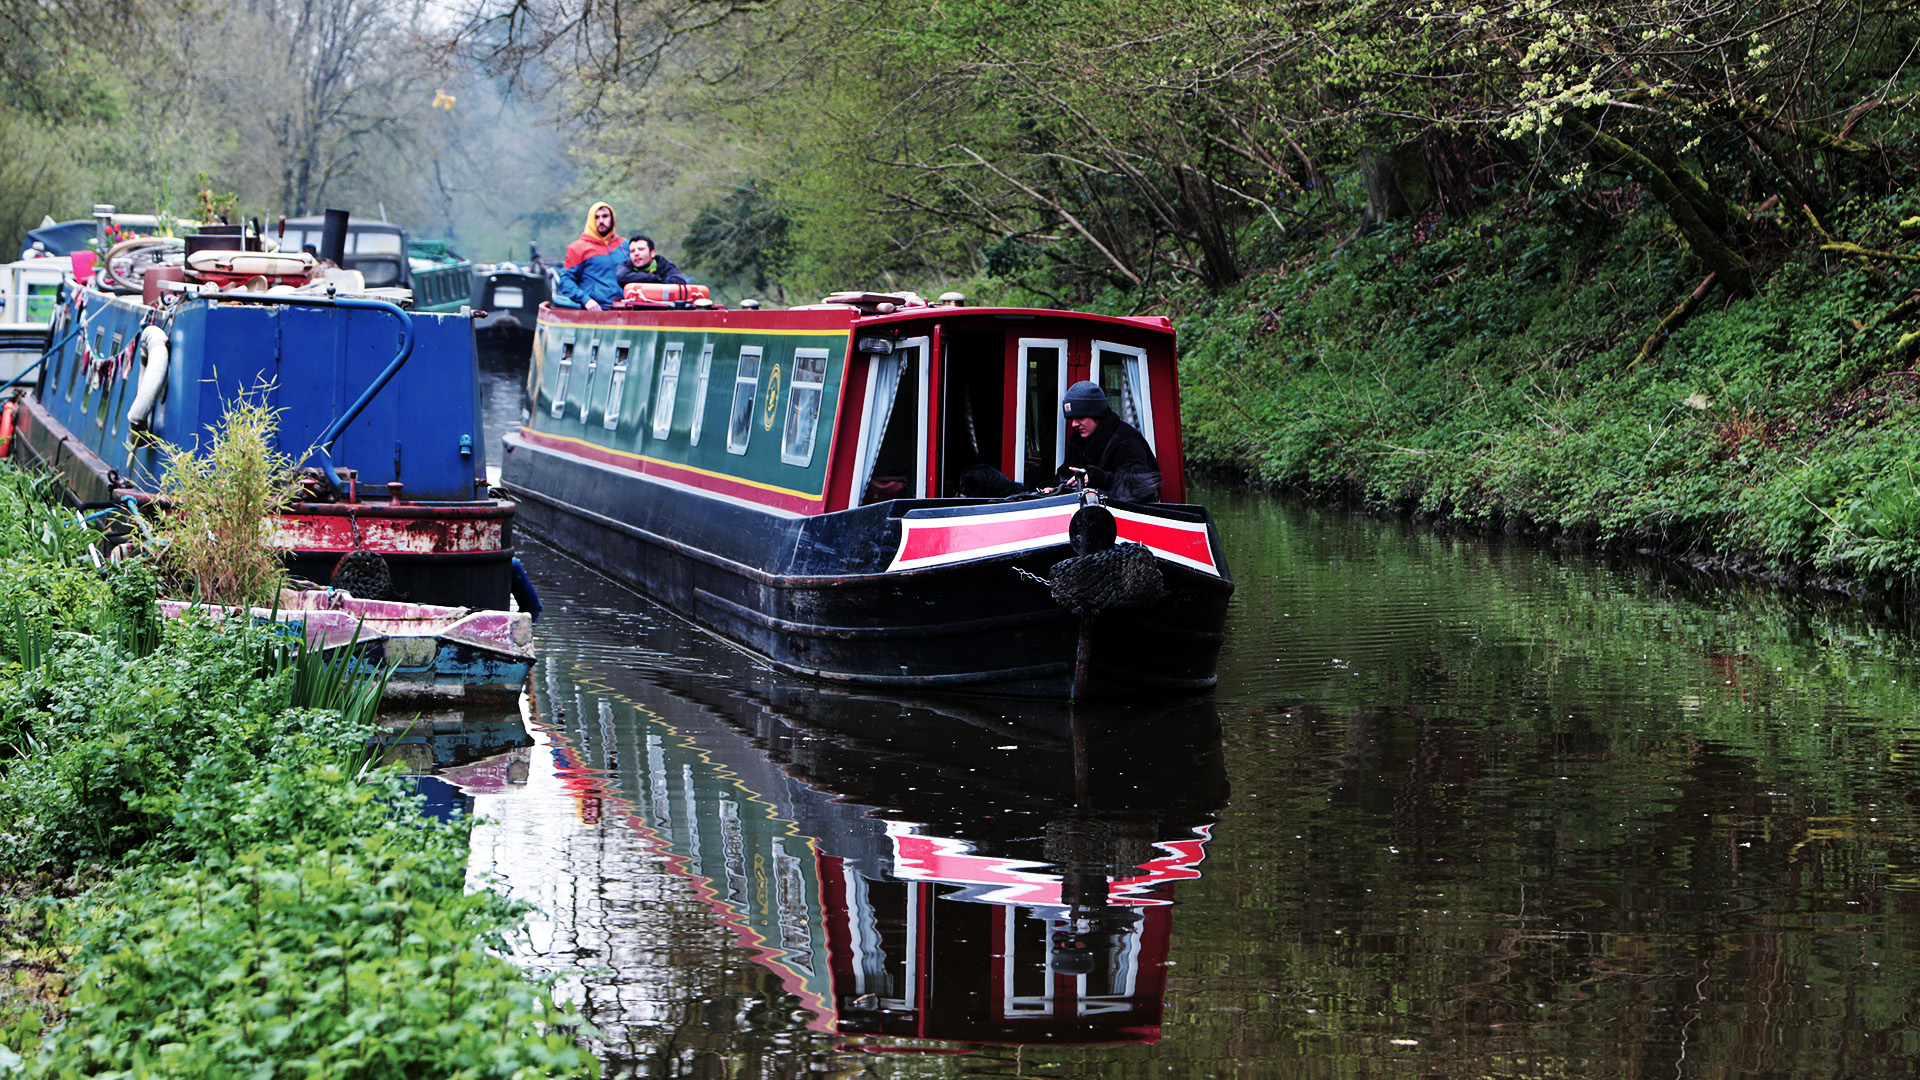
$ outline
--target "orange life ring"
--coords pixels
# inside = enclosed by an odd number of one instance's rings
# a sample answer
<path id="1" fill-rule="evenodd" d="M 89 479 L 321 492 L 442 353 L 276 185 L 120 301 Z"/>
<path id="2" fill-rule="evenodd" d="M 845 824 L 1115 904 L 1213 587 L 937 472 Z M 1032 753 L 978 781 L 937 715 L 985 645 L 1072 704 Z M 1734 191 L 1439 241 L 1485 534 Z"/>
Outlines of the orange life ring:
<path id="1" fill-rule="evenodd" d="M 710 299 L 709 286 L 698 284 L 676 284 L 632 282 L 623 286 L 623 299 L 629 302 L 641 301 L 660 303 L 676 303 Z"/>
<path id="2" fill-rule="evenodd" d="M 0 408 L 0 459 L 9 456 L 11 444 L 14 432 L 14 423 L 18 405 L 16 400 L 8 399 Z"/>

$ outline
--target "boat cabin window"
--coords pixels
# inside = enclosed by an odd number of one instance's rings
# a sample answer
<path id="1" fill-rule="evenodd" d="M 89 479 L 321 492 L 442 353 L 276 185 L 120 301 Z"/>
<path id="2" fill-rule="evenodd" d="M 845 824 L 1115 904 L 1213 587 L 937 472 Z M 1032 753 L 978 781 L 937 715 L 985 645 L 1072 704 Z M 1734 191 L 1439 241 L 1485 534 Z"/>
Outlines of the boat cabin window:
<path id="1" fill-rule="evenodd" d="M 520 308 L 525 306 L 524 290 L 520 286 L 514 285 L 494 285 L 489 303 L 494 308 Z"/>
<path id="2" fill-rule="evenodd" d="M 588 362 L 582 396 L 581 417 L 583 425 L 589 423 L 589 417 L 600 346 L 598 340 L 589 344 Z"/>
<path id="3" fill-rule="evenodd" d="M 689 430 L 690 445 L 698 445 L 701 435 L 710 379 L 714 345 L 710 343 L 703 347 L 699 365 L 693 402 L 694 412 L 690 419 Z"/>
<path id="4" fill-rule="evenodd" d="M 1023 339 L 1019 340 L 1021 413 L 1016 422 L 1022 429 L 1019 458 L 1014 463 L 1014 480 L 1023 483 L 1052 476 L 1065 451 L 1065 430 L 1060 418 L 1060 407 L 1067 385 L 1067 342 L 1062 339 Z"/>
<path id="5" fill-rule="evenodd" d="M 402 233 L 376 230 L 349 230 L 349 252 L 356 254 L 401 254 L 405 249 L 405 241 Z"/>
<path id="6" fill-rule="evenodd" d="M 405 263 L 406 241 L 404 233 L 398 226 L 377 222 L 369 224 L 350 221 L 343 244 L 343 268 L 360 271 L 368 287 L 404 286 L 409 279 Z M 299 227 L 290 223 L 278 237 L 277 243 L 281 251 L 299 251 L 308 245 L 318 251 L 323 244 L 324 230 L 315 219 L 306 219 Z M 421 303 L 432 303 L 423 293 Z"/>
<path id="7" fill-rule="evenodd" d="M 788 411 L 782 446 L 782 461 L 787 464 L 805 466 L 811 463 L 829 355 L 825 349 L 804 348 L 795 350 L 792 381 L 788 396 Z"/>
<path id="8" fill-rule="evenodd" d="M 737 369 L 735 388 L 730 412 L 728 436 L 728 452 L 735 454 L 744 454 L 749 446 L 762 350 L 760 346 L 742 347 Z"/>
<path id="9" fill-rule="evenodd" d="M 1146 354 L 1144 349 L 1096 340 L 1093 344 L 1093 367 L 1096 380 L 1106 393 L 1109 406 L 1120 418 L 1140 431 L 1151 447 L 1157 451 L 1147 380 Z"/>
<path id="10" fill-rule="evenodd" d="M 624 385 L 627 375 L 631 345 L 625 341 L 616 344 L 614 365 L 611 373 L 604 409 L 604 428 L 612 430 L 618 427 L 624 400 Z"/>
<path id="11" fill-rule="evenodd" d="M 562 343 L 562 351 L 558 366 L 557 379 L 551 406 L 551 416 L 557 420 L 564 416 L 567 390 L 570 379 L 575 344 L 571 339 Z"/>
<path id="12" fill-rule="evenodd" d="M 665 346 L 658 392 L 652 426 L 652 434 L 654 439 L 667 439 L 670 433 L 684 344 L 679 342 L 670 342 Z"/>

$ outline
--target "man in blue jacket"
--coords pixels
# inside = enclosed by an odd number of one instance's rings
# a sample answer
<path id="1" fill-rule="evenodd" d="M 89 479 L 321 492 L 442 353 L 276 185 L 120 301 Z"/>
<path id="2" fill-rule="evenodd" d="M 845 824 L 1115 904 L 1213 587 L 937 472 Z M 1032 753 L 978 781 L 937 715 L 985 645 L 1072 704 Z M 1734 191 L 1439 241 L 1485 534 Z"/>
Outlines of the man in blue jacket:
<path id="1" fill-rule="evenodd" d="M 627 242 L 617 234 L 613 210 L 607 203 L 595 203 L 591 209 L 581 235 L 567 248 L 565 264 L 558 277 L 557 292 L 573 306 L 594 310 L 622 299 L 622 289 L 617 276 L 627 263 Z"/>

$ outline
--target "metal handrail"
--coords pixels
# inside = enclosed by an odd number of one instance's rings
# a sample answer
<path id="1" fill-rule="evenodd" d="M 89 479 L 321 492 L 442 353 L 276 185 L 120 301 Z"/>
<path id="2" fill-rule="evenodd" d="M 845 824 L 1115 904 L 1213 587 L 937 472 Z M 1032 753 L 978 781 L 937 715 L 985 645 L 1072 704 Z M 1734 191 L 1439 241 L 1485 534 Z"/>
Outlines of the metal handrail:
<path id="1" fill-rule="evenodd" d="M 330 458 L 333 446 L 351 423 L 391 380 L 410 356 L 416 340 L 410 314 L 388 301 L 366 298 L 308 296 L 265 293 L 241 294 L 188 294 L 194 298 L 247 303 L 279 303 L 299 306 L 338 307 L 385 312 L 400 321 L 401 342 L 394 358 L 352 404 L 321 433 L 312 452 L 318 458 L 324 474 L 335 488 L 344 490 L 345 486 Z"/>

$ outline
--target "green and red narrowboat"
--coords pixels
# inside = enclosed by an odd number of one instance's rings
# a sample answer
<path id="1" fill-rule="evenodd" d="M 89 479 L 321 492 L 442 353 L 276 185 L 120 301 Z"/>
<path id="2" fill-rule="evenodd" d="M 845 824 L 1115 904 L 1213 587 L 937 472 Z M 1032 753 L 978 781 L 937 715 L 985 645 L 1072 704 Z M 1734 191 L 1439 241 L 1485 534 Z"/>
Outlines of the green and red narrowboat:
<path id="1" fill-rule="evenodd" d="M 501 483 L 519 502 L 519 521 L 572 555 L 794 673 L 874 685 L 1055 697 L 1200 692 L 1212 687 L 1232 585 L 1215 528 L 1203 507 L 1185 504 L 1174 333 L 1170 321 L 1050 310 L 929 306 L 913 297 L 837 296 L 824 303 L 780 311 L 644 304 L 592 311 L 543 307 L 529 373 L 526 420 L 506 441 Z M 1162 467 L 1162 503 L 1131 504 L 1090 492 L 989 499 L 960 497 L 961 474 L 985 464 L 1026 485 L 1050 484 L 1068 434 L 1059 407 L 1067 386 L 1089 378 L 1104 387 L 1112 408 L 1143 433 Z M 1077 514 L 1105 512 L 1119 540 L 1151 550 L 1159 588 L 1112 605 L 1056 598 L 1054 567 L 1076 554 L 1069 533 Z"/>

